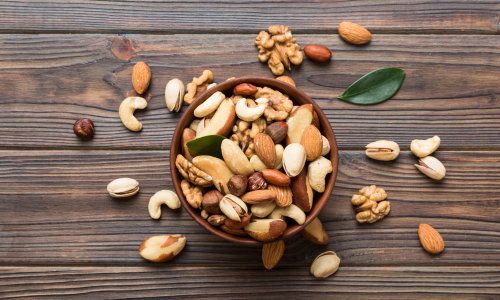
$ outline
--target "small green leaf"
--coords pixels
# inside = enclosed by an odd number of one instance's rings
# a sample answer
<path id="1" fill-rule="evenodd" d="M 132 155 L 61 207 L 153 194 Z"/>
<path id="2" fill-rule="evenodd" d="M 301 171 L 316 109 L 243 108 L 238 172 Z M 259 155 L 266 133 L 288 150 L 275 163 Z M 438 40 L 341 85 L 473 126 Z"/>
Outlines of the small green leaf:
<path id="1" fill-rule="evenodd" d="M 349 103 L 366 105 L 379 103 L 388 99 L 394 95 L 400 88 L 405 78 L 405 73 L 402 69 L 396 68 L 383 68 L 371 72 L 363 76 L 346 89 L 344 93 L 337 97 Z"/>
<path id="2" fill-rule="evenodd" d="M 186 144 L 190 151 L 197 155 L 207 155 L 211 156 L 216 157 L 223 160 L 221 149 L 221 143 L 226 137 L 218 135 L 210 135 L 197 138 L 191 141 Z"/>

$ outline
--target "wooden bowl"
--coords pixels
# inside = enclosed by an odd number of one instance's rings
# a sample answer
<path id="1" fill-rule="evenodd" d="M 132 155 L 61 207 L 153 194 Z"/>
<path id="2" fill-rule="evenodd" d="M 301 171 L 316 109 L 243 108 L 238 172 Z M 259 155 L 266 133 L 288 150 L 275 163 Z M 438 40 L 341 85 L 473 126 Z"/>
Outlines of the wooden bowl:
<path id="1" fill-rule="evenodd" d="M 192 207 L 186 200 L 180 187 L 180 183 L 184 179 L 175 166 L 175 160 L 178 154 L 182 152 L 181 138 L 183 130 L 195 119 L 194 114 L 195 108 L 206 100 L 216 91 L 220 91 L 227 96 L 232 95 L 233 88 L 237 85 L 243 83 L 249 83 L 259 87 L 267 86 L 288 95 L 295 105 L 312 104 L 319 117 L 321 125 L 321 133 L 330 140 L 331 151 L 326 157 L 332 161 L 333 167 L 333 172 L 326 176 L 326 188 L 324 193 L 315 195 L 313 206 L 310 212 L 306 213 L 306 222 L 302 225 L 298 225 L 292 220 L 288 222 L 289 226 L 280 238 L 272 242 L 287 238 L 299 232 L 315 218 L 316 218 L 327 202 L 332 192 L 338 172 L 338 149 L 334 133 L 328 120 L 321 109 L 312 99 L 299 89 L 281 81 L 263 77 L 243 77 L 223 82 L 208 90 L 203 93 L 190 105 L 181 118 L 178 124 L 172 139 L 170 157 L 170 168 L 173 184 L 184 208 L 200 225 L 213 234 L 231 242 L 247 245 L 259 245 L 265 243 L 255 240 L 248 236 L 237 236 L 226 233 L 219 228 L 211 225 L 201 217 L 200 210 Z"/>

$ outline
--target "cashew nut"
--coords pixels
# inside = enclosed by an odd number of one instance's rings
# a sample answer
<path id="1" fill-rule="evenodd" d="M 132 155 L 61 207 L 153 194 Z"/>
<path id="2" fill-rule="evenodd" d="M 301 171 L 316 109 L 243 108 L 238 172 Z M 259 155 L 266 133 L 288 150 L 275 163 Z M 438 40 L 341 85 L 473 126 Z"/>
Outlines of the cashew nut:
<path id="1" fill-rule="evenodd" d="M 308 179 L 312 189 L 322 194 L 325 190 L 325 178 L 327 174 L 333 172 L 333 167 L 331 161 L 322 156 L 318 157 L 318 158 L 311 162 L 308 168 Z"/>
<path id="2" fill-rule="evenodd" d="M 305 213 L 300 208 L 293 204 L 289 206 L 284 208 L 282 207 L 276 207 L 273 211 L 268 217 L 270 219 L 283 219 L 283 215 L 289 217 L 293 219 L 300 225 L 302 225 L 305 221 L 305 217 L 306 219 Z"/>
<path id="3" fill-rule="evenodd" d="M 226 98 L 224 94 L 222 92 L 218 91 L 212 95 L 205 101 L 195 109 L 194 114 L 195 116 L 200 118 L 204 117 L 217 110 L 217 109 L 222 101 Z"/>
<path id="4" fill-rule="evenodd" d="M 247 106 L 247 99 L 243 98 L 236 104 L 235 109 L 236 115 L 241 119 L 245 121 L 251 122 L 254 121 L 264 114 L 265 108 L 266 108 L 269 101 L 267 98 L 260 98 L 254 101 L 259 105 L 256 107 L 251 108 Z"/>
<path id="5" fill-rule="evenodd" d="M 178 197 L 174 192 L 167 190 L 161 190 L 153 195 L 150 199 L 148 207 L 149 215 L 150 213 L 151 218 L 155 219 L 159 219 L 161 215 L 161 204 L 165 204 L 171 209 L 176 209 L 181 206 L 180 201 Z"/>
<path id="6" fill-rule="evenodd" d="M 121 120 L 125 127 L 132 131 L 140 131 L 142 128 L 142 124 L 137 120 L 133 114 L 136 109 L 143 109 L 147 107 L 147 102 L 144 98 L 138 97 L 127 97 L 121 104 L 119 108 L 119 115 Z"/>

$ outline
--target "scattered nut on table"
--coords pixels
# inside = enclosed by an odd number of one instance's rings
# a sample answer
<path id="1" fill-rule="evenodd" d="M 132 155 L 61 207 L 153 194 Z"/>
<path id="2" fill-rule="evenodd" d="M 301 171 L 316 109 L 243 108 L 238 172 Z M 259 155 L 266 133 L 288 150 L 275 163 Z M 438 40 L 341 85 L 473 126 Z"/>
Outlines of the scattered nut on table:
<path id="1" fill-rule="evenodd" d="M 147 102 L 144 98 L 138 97 L 128 97 L 122 102 L 119 108 L 119 115 L 121 120 L 125 127 L 132 131 L 138 131 L 142 130 L 142 124 L 137 120 L 133 114 L 136 109 L 143 109 L 147 107 Z"/>
<path id="2" fill-rule="evenodd" d="M 412 153 L 421 158 L 424 157 L 428 156 L 438 149 L 440 145 L 440 139 L 437 135 L 433 137 L 425 140 L 420 140 L 416 139 L 411 142 L 411 149 Z"/>
<path id="3" fill-rule="evenodd" d="M 161 215 L 161 204 L 165 204 L 171 209 L 175 209 L 180 208 L 181 204 L 177 194 L 169 190 L 161 190 L 153 195 L 150 199 L 148 207 L 149 215 L 150 213 L 151 218 L 155 219 L 159 219 Z"/>
<path id="4" fill-rule="evenodd" d="M 357 205 L 356 210 L 358 213 L 356 216 L 356 220 L 360 223 L 372 223 L 377 221 L 385 217 L 389 213 L 391 208 L 389 201 L 382 201 L 387 198 L 387 194 L 384 189 L 376 187 L 376 185 L 370 185 L 372 186 L 367 186 L 358 191 L 360 192 L 352 196 L 351 202 L 353 205 Z"/>
<path id="5" fill-rule="evenodd" d="M 136 180 L 129 178 L 121 178 L 113 181 L 108 184 L 107 189 L 107 190 L 112 197 L 117 198 L 122 198 L 131 196 L 136 194 L 139 190 L 139 184 Z"/>
<path id="6" fill-rule="evenodd" d="M 262 257 L 263 263 L 266 269 L 270 270 L 276 266 L 278 262 L 279 262 L 284 252 L 285 248 L 285 244 L 283 240 L 275 242 L 266 244 L 265 244 L 262 249 Z"/>
<path id="7" fill-rule="evenodd" d="M 84 140 L 88 140 L 93 137 L 94 133 L 94 124 L 90 119 L 86 118 L 83 118 L 76 121 L 73 128 L 75 135 Z"/>
<path id="8" fill-rule="evenodd" d="M 423 173 L 429 177 L 436 180 L 441 180 L 445 177 L 446 173 L 446 169 L 442 163 L 436 158 L 431 156 L 427 156 L 419 159 L 419 164 L 415 164 L 415 168 L 416 167 Z"/>
<path id="9" fill-rule="evenodd" d="M 316 277 L 321 278 L 325 278 L 330 276 L 338 270 L 340 262 L 340 260 L 336 253 L 332 251 L 327 251 L 317 256 L 313 262 L 311 266 L 310 272 Z"/>
<path id="10" fill-rule="evenodd" d="M 174 111 L 177 112 L 181 109 L 185 91 L 185 87 L 181 80 L 174 78 L 168 82 L 165 88 L 165 99 L 167 107 L 170 111 Z"/>
<path id="11" fill-rule="evenodd" d="M 366 148 L 365 154 L 369 157 L 376 160 L 387 161 L 394 160 L 399 156 L 400 150 L 398 144 L 392 141 L 381 140 L 379 141 L 373 142 L 367 145 Z"/>
<path id="12" fill-rule="evenodd" d="M 193 78 L 193 81 L 187 85 L 187 93 L 184 97 L 184 101 L 190 104 L 196 99 L 198 95 L 199 95 L 207 89 L 209 84 L 213 81 L 213 73 L 209 70 L 204 70 L 202 75 L 201 76 L 197 78 Z"/>
<path id="13" fill-rule="evenodd" d="M 142 242 L 139 248 L 139 253 L 143 258 L 153 262 L 164 262 L 169 260 L 177 256 L 184 247 L 186 242 L 186 238 L 183 235 L 178 234 L 174 235 L 168 235 L 154 236 L 147 239 Z"/>

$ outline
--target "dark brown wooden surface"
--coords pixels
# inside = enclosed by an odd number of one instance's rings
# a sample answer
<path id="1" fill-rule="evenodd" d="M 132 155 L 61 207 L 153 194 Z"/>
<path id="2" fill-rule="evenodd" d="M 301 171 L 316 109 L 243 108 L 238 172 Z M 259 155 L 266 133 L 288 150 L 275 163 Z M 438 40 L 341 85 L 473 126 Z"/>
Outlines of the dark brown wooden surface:
<path id="1" fill-rule="evenodd" d="M 500 1 L 312 1 L 217 1 L 6 1 L 0 2 L 0 233 L 0 298 L 15 299 L 185 298 L 336 299 L 498 299 L 500 290 Z M 174 211 L 164 207 L 161 220 L 151 220 L 147 210 L 148 199 L 160 189 L 172 189 L 168 160 L 172 134 L 182 112 L 173 115 L 165 108 L 164 85 L 174 76 L 186 83 L 206 69 L 213 70 L 216 83 L 236 76 L 272 76 L 266 64 L 259 63 L 253 41 L 258 32 L 274 24 L 290 25 L 301 47 L 313 43 L 330 47 L 334 59 L 325 65 L 306 60 L 287 74 L 324 109 L 335 132 L 340 151 L 339 175 L 333 194 L 320 217 L 330 238 L 329 246 L 314 246 L 299 235 L 286 240 L 286 252 L 277 267 L 267 272 L 261 262 L 261 247 L 246 247 L 226 242 L 205 231 L 181 209 Z M 335 98 L 361 75 L 381 67 L 401 67 L 408 73 L 402 89 L 390 100 L 375 106 L 354 106 Z M 132 89 L 131 70 L 136 61 L 147 61 L 153 73 L 147 110 L 135 112 L 145 129 L 133 134 L 122 126 L 116 109 Z M 392 208 L 389 216 L 374 224 L 357 224 L 350 200 L 351 195 L 370 183 L 386 188 Z M 436 155 L 448 169 L 442 183 L 429 179 L 415 169 L 416 158 L 408 151 L 411 140 L 439 135 L 443 141 Z M 155 264 L 143 260 L 137 253 L 138 246 L 148 236 L 172 233 L 186 234 L 188 246 L 169 263 Z M 394 163 L 369 160 L 362 151 L 367 143 L 381 139 L 395 140 L 404 151 Z M 350 46 L 338 38 L 337 27 L 341 21 L 359 22 L 374 33 L 372 42 L 365 46 Z M 308 270 L 316 255 L 329 250 L 335 251 L 341 259 L 340 271 L 328 279 L 315 279 Z M 446 246 L 444 253 L 434 257 L 421 248 L 417 233 L 419 223 L 432 224 L 443 236 Z M 140 181 L 140 193 L 129 199 L 113 199 L 106 193 L 106 184 L 119 177 L 131 177 Z M 89 116 L 96 125 L 96 137 L 83 143 L 71 132 L 75 119 Z"/>

